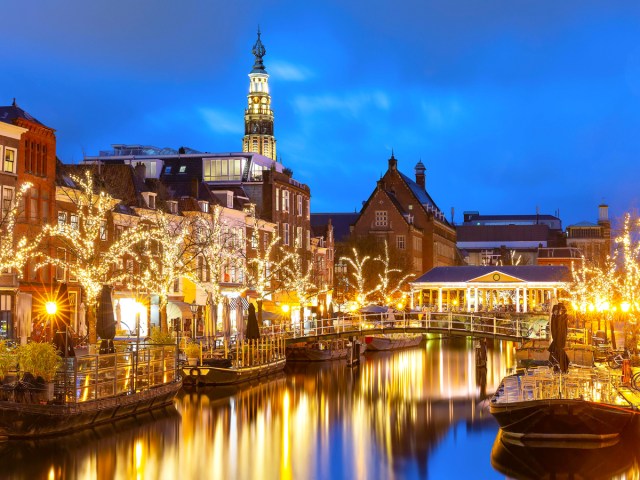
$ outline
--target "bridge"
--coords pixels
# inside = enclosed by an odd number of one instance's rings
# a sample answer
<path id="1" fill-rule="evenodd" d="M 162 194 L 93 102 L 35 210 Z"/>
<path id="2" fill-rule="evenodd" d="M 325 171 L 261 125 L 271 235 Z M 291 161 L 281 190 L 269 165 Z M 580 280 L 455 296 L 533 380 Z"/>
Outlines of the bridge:
<path id="1" fill-rule="evenodd" d="M 520 341 L 532 338 L 547 338 L 545 325 L 538 320 L 518 317 L 512 318 L 502 318 L 498 316 L 479 315 L 475 313 L 444 312 L 438 313 L 431 312 L 421 313 L 412 312 L 410 313 L 397 313 L 392 316 L 383 313 L 340 316 L 329 319 L 319 320 L 315 326 L 301 330 L 299 326 L 291 327 L 279 325 L 265 326 L 261 328 L 261 334 L 266 336 L 277 335 L 285 335 L 287 344 L 307 340 L 316 340 L 380 334 L 405 333 L 427 333 L 485 338 L 513 341 Z M 569 338 L 585 338 L 585 329 L 569 329 Z"/>

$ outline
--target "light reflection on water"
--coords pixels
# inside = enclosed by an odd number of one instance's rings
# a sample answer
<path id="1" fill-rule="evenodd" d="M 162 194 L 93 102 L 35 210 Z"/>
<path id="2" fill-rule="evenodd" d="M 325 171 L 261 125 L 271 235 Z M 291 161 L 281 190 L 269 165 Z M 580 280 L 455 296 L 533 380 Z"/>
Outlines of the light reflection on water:
<path id="1" fill-rule="evenodd" d="M 432 340 L 420 348 L 390 353 L 368 354 L 360 368 L 350 369 L 342 362 L 327 364 L 289 364 L 285 374 L 269 381 L 239 388 L 213 388 L 181 393 L 176 400 L 177 413 L 166 411 L 155 413 L 153 418 L 106 427 L 100 431 L 37 445 L 7 444 L 0 452 L 0 478 L 99 478 L 199 479 L 208 478 L 235 479 L 282 479 L 345 478 L 353 479 L 402 478 L 502 478 L 502 474 L 491 467 L 491 452 L 498 429 L 482 399 L 491 394 L 514 360 L 512 344 L 497 342 L 489 347 L 487 369 L 476 369 L 472 340 L 459 339 L 455 342 Z M 495 467 L 504 474 L 512 470 Z M 504 463 L 505 452 L 501 451 L 500 461 Z"/>

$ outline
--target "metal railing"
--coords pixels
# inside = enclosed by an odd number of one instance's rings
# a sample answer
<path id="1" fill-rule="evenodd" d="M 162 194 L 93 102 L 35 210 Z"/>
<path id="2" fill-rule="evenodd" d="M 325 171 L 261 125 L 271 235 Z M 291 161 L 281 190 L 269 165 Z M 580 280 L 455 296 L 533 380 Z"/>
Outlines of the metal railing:
<path id="1" fill-rule="evenodd" d="M 178 378 L 177 361 L 177 345 L 142 346 L 137 350 L 134 345 L 128 345 L 122 350 L 112 354 L 88 355 L 72 358 L 66 358 L 62 367 L 57 373 L 55 381 L 55 395 L 57 400 L 66 403 L 77 403 L 139 392 L 174 381 Z"/>

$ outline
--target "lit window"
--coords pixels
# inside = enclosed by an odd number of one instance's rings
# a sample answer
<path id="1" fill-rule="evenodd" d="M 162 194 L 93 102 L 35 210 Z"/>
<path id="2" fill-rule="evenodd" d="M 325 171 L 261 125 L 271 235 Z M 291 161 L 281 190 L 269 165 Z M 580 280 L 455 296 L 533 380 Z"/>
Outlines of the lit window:
<path id="1" fill-rule="evenodd" d="M 107 227 L 106 222 L 102 222 L 100 226 L 100 240 L 105 241 L 107 240 Z"/>
<path id="2" fill-rule="evenodd" d="M 397 235 L 396 238 L 396 245 L 399 250 L 404 250 L 405 248 L 405 236 L 403 235 Z"/>
<path id="3" fill-rule="evenodd" d="M 71 228 L 77 230 L 79 226 L 79 218 L 77 214 L 71 214 L 70 217 L 70 222 Z"/>
<path id="4" fill-rule="evenodd" d="M 289 212 L 290 210 L 290 201 L 289 203 L 290 197 L 290 192 L 287 190 L 283 190 L 282 195 L 283 195 L 282 200 L 282 208 L 283 212 Z"/>
<path id="5" fill-rule="evenodd" d="M 15 194 L 15 190 L 13 187 L 3 186 L 2 189 L 2 218 L 0 218 L 0 224 L 4 222 L 4 220 L 11 209 L 13 205 L 13 202 Z"/>
<path id="6" fill-rule="evenodd" d="M 275 197 L 276 195 L 275 206 L 275 210 L 278 211 L 280 210 L 280 189 L 278 188 L 276 188 L 276 192 Z"/>
<path id="7" fill-rule="evenodd" d="M 179 167 L 179 173 L 185 173 L 186 171 L 186 166 L 184 165 Z"/>
<path id="8" fill-rule="evenodd" d="M 297 198 L 297 214 L 298 216 L 302 216 L 303 214 L 303 199 L 302 195 L 298 195 Z"/>
<path id="9" fill-rule="evenodd" d="M 9 147 L 5 147 L 4 158 L 4 172 L 13 173 L 17 173 L 16 156 L 16 150 Z"/>
<path id="10" fill-rule="evenodd" d="M 296 234 L 295 247 L 297 248 L 302 248 L 303 228 L 299 226 L 297 227 L 296 228 Z"/>
<path id="11" fill-rule="evenodd" d="M 65 228 L 67 217 L 67 213 L 63 211 L 59 211 L 61 212 L 58 212 L 58 224 L 59 230 L 63 230 Z"/>
<path id="12" fill-rule="evenodd" d="M 283 223 L 283 244 L 285 245 L 289 245 L 289 224 L 287 223 Z"/>

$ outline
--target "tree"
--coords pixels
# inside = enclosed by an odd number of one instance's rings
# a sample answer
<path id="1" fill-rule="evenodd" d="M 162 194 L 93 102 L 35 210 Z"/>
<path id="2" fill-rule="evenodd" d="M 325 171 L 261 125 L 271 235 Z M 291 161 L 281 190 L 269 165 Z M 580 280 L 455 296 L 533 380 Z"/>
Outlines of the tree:
<path id="1" fill-rule="evenodd" d="M 257 217 L 254 206 L 251 206 L 248 210 L 251 243 L 248 249 L 246 260 L 246 273 L 245 277 L 246 285 L 256 292 L 258 307 L 258 322 L 262 325 L 262 304 L 265 298 L 274 293 L 283 290 L 286 285 L 286 280 L 288 255 L 283 250 L 280 244 L 280 238 L 276 232 L 271 233 L 267 231 L 267 223 Z"/>
<path id="2" fill-rule="evenodd" d="M 312 269 L 308 268 L 304 272 L 303 258 L 297 251 L 288 256 L 288 261 L 285 265 L 287 282 L 286 289 L 295 292 L 300 305 L 300 328 L 302 332 L 304 328 L 304 308 L 309 299 L 318 289 L 311 280 L 312 273 Z"/>
<path id="3" fill-rule="evenodd" d="M 61 187 L 78 218 L 77 223 L 69 224 L 46 225 L 43 230 L 43 238 L 53 239 L 56 245 L 64 249 L 65 253 L 64 257 L 52 256 L 43 250 L 41 254 L 41 263 L 37 266 L 50 265 L 67 270 L 72 277 L 76 277 L 83 290 L 87 309 L 89 340 L 92 344 L 97 341 L 96 326 L 96 307 L 103 285 L 111 285 L 126 278 L 126 272 L 121 269 L 122 259 L 127 255 L 132 255 L 135 245 L 144 240 L 144 233 L 137 228 L 137 219 L 132 216 L 128 218 L 128 227 L 113 241 L 108 241 L 108 226 L 114 207 L 120 202 L 104 191 L 97 192 L 94 176 L 90 170 L 86 170 L 83 175 L 70 175 L 75 187 Z"/>
<path id="4" fill-rule="evenodd" d="M 381 302 L 388 303 L 393 300 L 394 296 L 401 291 L 407 280 L 413 276 L 412 274 L 408 274 L 402 275 L 402 269 L 398 268 L 392 268 L 387 241 L 385 239 L 384 244 L 384 255 L 378 256 L 374 260 L 381 263 L 383 267 L 382 271 L 377 274 L 380 281 L 377 289 L 379 293 Z"/>
<path id="5" fill-rule="evenodd" d="M 344 261 L 351 266 L 350 271 L 350 276 L 346 278 L 349 285 L 355 289 L 355 300 L 361 306 L 366 304 L 370 295 L 374 293 L 378 288 L 367 289 L 365 285 L 366 284 L 365 267 L 371 259 L 371 257 L 367 255 L 361 257 L 357 249 L 353 247 L 352 252 L 352 256 L 348 257 L 340 257 L 340 261 Z"/>
<path id="6" fill-rule="evenodd" d="M 38 238 L 34 239 L 29 239 L 26 235 L 16 240 L 15 228 L 20 211 L 23 200 L 24 193 L 31 187 L 31 183 L 23 183 L 18 190 L 15 197 L 7 204 L 3 203 L 1 206 L 0 229 L 0 271 L 11 269 L 15 269 L 20 277 L 27 259 L 36 249 L 40 240 Z M 6 202 L 3 198 L 1 202 Z"/>

